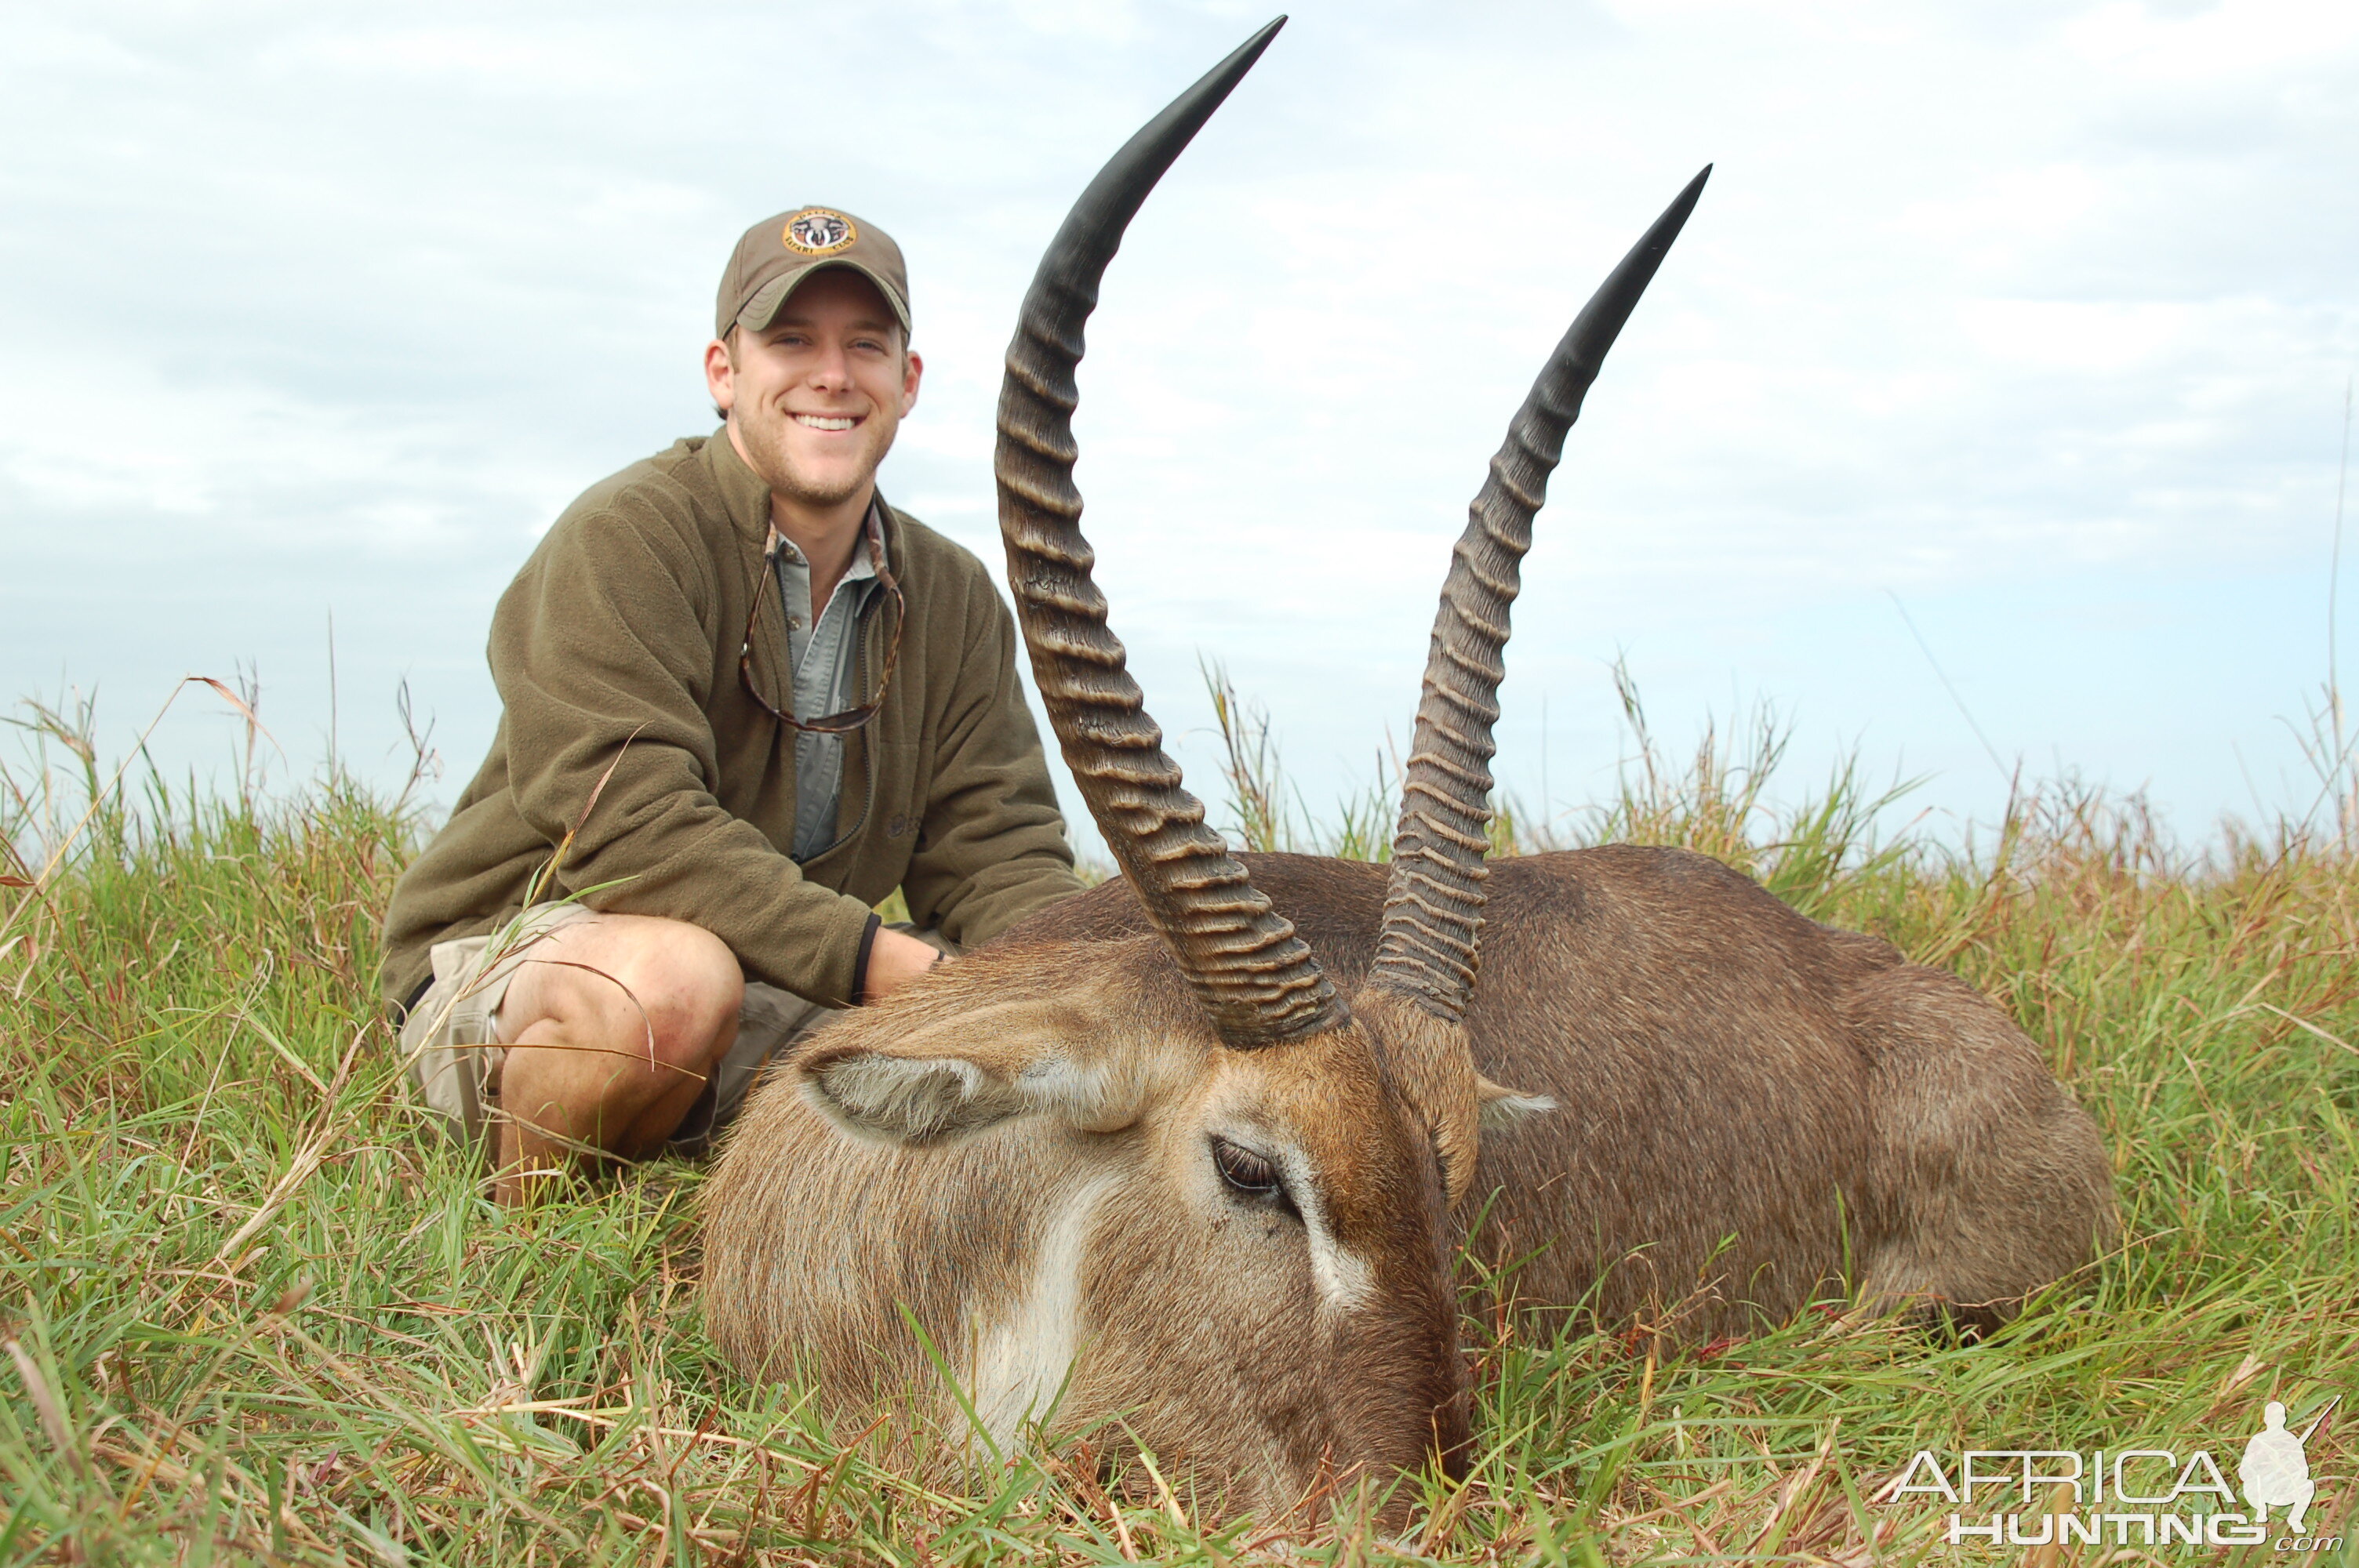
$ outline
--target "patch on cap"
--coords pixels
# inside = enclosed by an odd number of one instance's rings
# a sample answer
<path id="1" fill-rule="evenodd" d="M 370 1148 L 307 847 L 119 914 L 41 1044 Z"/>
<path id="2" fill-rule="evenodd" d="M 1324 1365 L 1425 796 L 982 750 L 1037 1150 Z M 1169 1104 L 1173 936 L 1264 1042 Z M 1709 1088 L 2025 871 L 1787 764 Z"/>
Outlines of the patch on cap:
<path id="1" fill-rule="evenodd" d="M 832 211 L 813 208 L 798 212 L 788 222 L 782 233 L 783 243 L 791 250 L 809 255 L 831 254 L 850 247 L 858 238 L 858 229 L 848 218 Z"/>

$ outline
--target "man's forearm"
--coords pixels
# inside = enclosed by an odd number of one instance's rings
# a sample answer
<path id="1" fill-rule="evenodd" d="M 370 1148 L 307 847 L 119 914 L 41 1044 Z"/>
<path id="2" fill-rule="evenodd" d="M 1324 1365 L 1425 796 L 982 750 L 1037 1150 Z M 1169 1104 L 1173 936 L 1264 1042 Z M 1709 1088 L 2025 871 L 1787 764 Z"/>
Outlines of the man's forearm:
<path id="1" fill-rule="evenodd" d="M 944 955 L 928 943 L 880 925 L 871 935 L 858 1000 L 864 1004 L 882 1000 L 931 968 Z"/>

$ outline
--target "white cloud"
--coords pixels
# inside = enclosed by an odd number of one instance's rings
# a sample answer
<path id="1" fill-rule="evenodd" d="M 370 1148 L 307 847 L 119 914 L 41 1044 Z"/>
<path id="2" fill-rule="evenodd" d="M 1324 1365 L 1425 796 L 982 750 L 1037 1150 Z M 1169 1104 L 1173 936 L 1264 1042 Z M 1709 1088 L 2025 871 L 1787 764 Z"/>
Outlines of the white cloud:
<path id="1" fill-rule="evenodd" d="M 1701 208 L 1593 394 L 1542 521 L 1513 657 L 1502 776 L 1532 788 L 1543 692 L 1560 785 L 1607 745 L 1603 662 L 1630 647 L 1664 731 L 1756 688 L 1801 708 L 1815 744 L 1936 759 L 1972 806 L 1980 756 L 1883 591 L 1922 604 L 1945 663 L 2001 745 L 2144 780 L 2199 821 L 2242 792 L 2229 752 L 2284 753 L 2268 721 L 2317 677 L 2323 585 L 2343 383 L 2358 355 L 2359 14 L 2346 5 L 1737 4 L 1308 5 L 1147 207 L 1110 275 L 1082 375 L 1081 481 L 1118 623 L 1170 729 L 1201 728 L 1192 659 L 1201 646 L 1265 694 L 1317 800 L 1341 792 L 1408 708 L 1440 564 L 1510 410 L 1584 295 L 1697 165 L 1720 160 Z M 707 419 L 695 367 L 718 262 L 744 222 L 797 200 L 834 200 L 891 228 L 910 255 L 927 395 L 888 470 L 888 492 L 991 556 L 990 417 L 1015 303 L 1066 202 L 1131 128 L 1262 19 L 1234 5 L 1046 4 L 696 8 L 96 5 L 13 22 L 0 98 L 0 674 L 156 689 L 198 659 L 314 656 L 270 631 L 338 611 L 348 725 L 410 669 L 455 752 L 481 746 L 494 709 L 475 657 L 490 596 L 571 493 Z"/>

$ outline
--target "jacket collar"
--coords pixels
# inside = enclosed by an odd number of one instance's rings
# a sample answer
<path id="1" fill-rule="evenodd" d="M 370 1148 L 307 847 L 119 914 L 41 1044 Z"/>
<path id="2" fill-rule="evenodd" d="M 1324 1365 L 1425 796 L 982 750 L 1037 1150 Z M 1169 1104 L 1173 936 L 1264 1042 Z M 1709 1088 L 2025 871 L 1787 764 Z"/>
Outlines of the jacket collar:
<path id="1" fill-rule="evenodd" d="M 702 453 L 730 521 L 742 540 L 758 555 L 766 542 L 770 523 L 770 496 L 768 487 L 740 458 L 724 424 L 705 441 Z"/>

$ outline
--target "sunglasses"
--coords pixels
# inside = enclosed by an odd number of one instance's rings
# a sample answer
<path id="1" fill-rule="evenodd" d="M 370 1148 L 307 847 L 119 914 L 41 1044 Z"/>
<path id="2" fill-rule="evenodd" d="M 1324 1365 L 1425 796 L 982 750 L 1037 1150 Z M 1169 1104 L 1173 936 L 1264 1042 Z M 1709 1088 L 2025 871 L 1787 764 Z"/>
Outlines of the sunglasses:
<path id="1" fill-rule="evenodd" d="M 886 567 L 880 544 L 872 534 L 868 539 L 871 561 L 877 579 L 890 594 L 893 633 L 875 698 L 852 708 L 807 720 L 796 719 L 765 696 L 756 681 L 751 654 L 752 640 L 765 603 L 779 598 L 776 583 L 776 559 L 783 540 L 773 529 L 764 553 L 761 578 L 752 592 L 752 607 L 741 643 L 740 674 L 743 686 L 757 705 L 780 723 L 802 732 L 842 735 L 858 730 L 870 722 L 880 709 L 896 669 L 906 622 L 906 600 L 896 579 Z"/>

